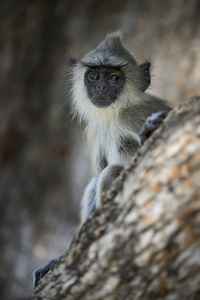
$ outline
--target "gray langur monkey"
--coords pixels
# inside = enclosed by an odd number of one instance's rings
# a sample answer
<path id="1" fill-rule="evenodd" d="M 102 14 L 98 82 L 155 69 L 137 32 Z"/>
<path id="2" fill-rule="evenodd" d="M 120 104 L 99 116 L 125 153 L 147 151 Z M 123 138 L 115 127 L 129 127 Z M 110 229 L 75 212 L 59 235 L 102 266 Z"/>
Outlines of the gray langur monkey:
<path id="1" fill-rule="evenodd" d="M 148 136 L 147 132 L 155 130 L 170 109 L 166 102 L 145 92 L 149 86 L 151 81 L 150 72 L 150 63 L 148 62 L 138 65 L 136 61 L 123 45 L 121 34 L 117 32 L 108 35 L 95 49 L 87 54 L 80 60 L 72 60 L 72 70 L 71 74 L 73 111 L 81 123 L 83 120 L 86 124 L 86 131 L 92 166 L 93 177 L 86 188 L 81 205 L 81 221 L 82 223 L 87 219 L 91 212 L 102 205 L 101 200 L 102 191 L 106 190 L 114 178 L 118 176 L 123 167 L 128 163 L 140 144 Z M 140 133 L 145 123 L 145 128 L 140 136 Z M 152 113 L 157 113 L 151 117 Z M 146 123 L 147 117 L 150 117 Z"/>
<path id="2" fill-rule="evenodd" d="M 150 72 L 150 63 L 146 62 L 140 65 L 136 61 L 123 44 L 120 33 L 118 32 L 112 34 L 108 34 L 104 40 L 92 51 L 87 54 L 80 60 L 71 59 L 71 94 L 73 110 L 74 115 L 78 117 L 79 121 L 85 123 L 88 143 L 92 164 L 92 178 L 85 190 L 81 205 L 81 224 L 87 219 L 91 212 L 102 205 L 101 198 L 102 192 L 107 190 L 114 178 L 118 176 L 123 167 L 128 163 L 140 145 L 159 125 L 171 109 L 165 101 L 160 99 L 145 92 L 149 86 L 151 81 Z M 42 267 L 34 272 L 34 285 L 37 286 L 39 280 L 43 277 L 59 258 L 50 261 Z"/>

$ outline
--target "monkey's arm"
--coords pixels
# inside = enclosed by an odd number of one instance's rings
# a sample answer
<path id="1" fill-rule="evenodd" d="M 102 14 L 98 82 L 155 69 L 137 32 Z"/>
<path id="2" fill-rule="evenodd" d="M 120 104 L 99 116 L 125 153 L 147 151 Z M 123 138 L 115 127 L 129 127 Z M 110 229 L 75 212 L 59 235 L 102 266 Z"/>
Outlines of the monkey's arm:
<path id="1" fill-rule="evenodd" d="M 83 198 L 81 202 L 81 225 L 88 218 L 91 213 L 102 206 L 102 193 L 106 191 L 110 186 L 112 182 L 119 174 L 123 168 L 123 166 L 121 165 L 110 165 L 105 168 L 100 174 L 97 179 L 93 178 L 90 182 L 86 188 Z"/>
<path id="2" fill-rule="evenodd" d="M 162 111 L 160 112 L 154 113 L 149 117 L 147 119 L 143 126 L 141 131 L 139 135 L 141 142 L 142 145 L 148 137 L 157 129 L 166 117 L 168 113 L 168 111 Z"/>
<path id="3" fill-rule="evenodd" d="M 96 200 L 95 207 L 98 208 L 102 206 L 102 194 L 108 190 L 114 180 L 114 179 L 118 177 L 123 167 L 122 165 L 113 164 L 106 167 L 100 174 L 97 181 L 96 193 L 96 197 L 95 202 Z"/>
<path id="4" fill-rule="evenodd" d="M 96 178 L 92 178 L 88 185 L 87 186 L 84 193 L 83 197 L 81 201 L 81 220 L 81 224 L 84 223 L 84 222 L 88 217 L 96 208 Z"/>

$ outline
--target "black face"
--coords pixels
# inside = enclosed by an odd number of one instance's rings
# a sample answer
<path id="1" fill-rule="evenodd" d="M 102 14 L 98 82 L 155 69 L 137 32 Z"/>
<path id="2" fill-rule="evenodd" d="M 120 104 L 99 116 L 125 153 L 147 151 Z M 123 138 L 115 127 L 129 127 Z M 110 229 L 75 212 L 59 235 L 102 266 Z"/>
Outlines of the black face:
<path id="1" fill-rule="evenodd" d="M 88 68 L 85 73 L 85 77 L 84 79 L 87 89 L 88 95 L 94 105 L 100 107 L 106 107 L 110 105 L 117 99 L 123 88 L 125 81 L 124 75 L 123 74 L 119 69 L 107 67 L 103 68 L 104 67 L 98 68 L 94 67 L 96 68 Z"/>

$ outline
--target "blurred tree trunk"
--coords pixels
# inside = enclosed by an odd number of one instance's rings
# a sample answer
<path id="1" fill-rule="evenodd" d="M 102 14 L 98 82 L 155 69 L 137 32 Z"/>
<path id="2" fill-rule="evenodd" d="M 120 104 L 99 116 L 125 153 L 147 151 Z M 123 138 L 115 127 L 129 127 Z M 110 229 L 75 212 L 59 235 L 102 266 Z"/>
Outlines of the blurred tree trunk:
<path id="1" fill-rule="evenodd" d="M 131 164 L 114 183 L 112 188 L 105 197 L 103 208 L 92 215 L 77 234 L 71 246 L 59 263 L 42 279 L 30 299 L 64 299 L 69 300 L 82 299 L 86 300 L 145 299 L 189 299 L 200 299 L 200 143 L 200 97 L 193 98 L 186 104 L 174 109 L 169 115 L 162 125 L 143 146 Z"/>

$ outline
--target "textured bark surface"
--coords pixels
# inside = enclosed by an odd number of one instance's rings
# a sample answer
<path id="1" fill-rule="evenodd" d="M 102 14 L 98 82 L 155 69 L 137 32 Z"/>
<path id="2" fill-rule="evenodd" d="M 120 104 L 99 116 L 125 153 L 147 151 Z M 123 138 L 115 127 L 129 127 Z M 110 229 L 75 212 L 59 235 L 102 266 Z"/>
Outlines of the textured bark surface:
<path id="1" fill-rule="evenodd" d="M 196 97 L 171 111 L 167 118 L 162 125 L 142 147 L 128 168 L 124 170 L 105 197 L 103 208 L 92 215 L 77 234 L 69 249 L 59 263 L 40 281 L 38 285 L 30 299 L 60 299 L 73 300 L 77 299 L 92 300 L 142 299 L 189 300 L 200 299 L 200 97 Z"/>

